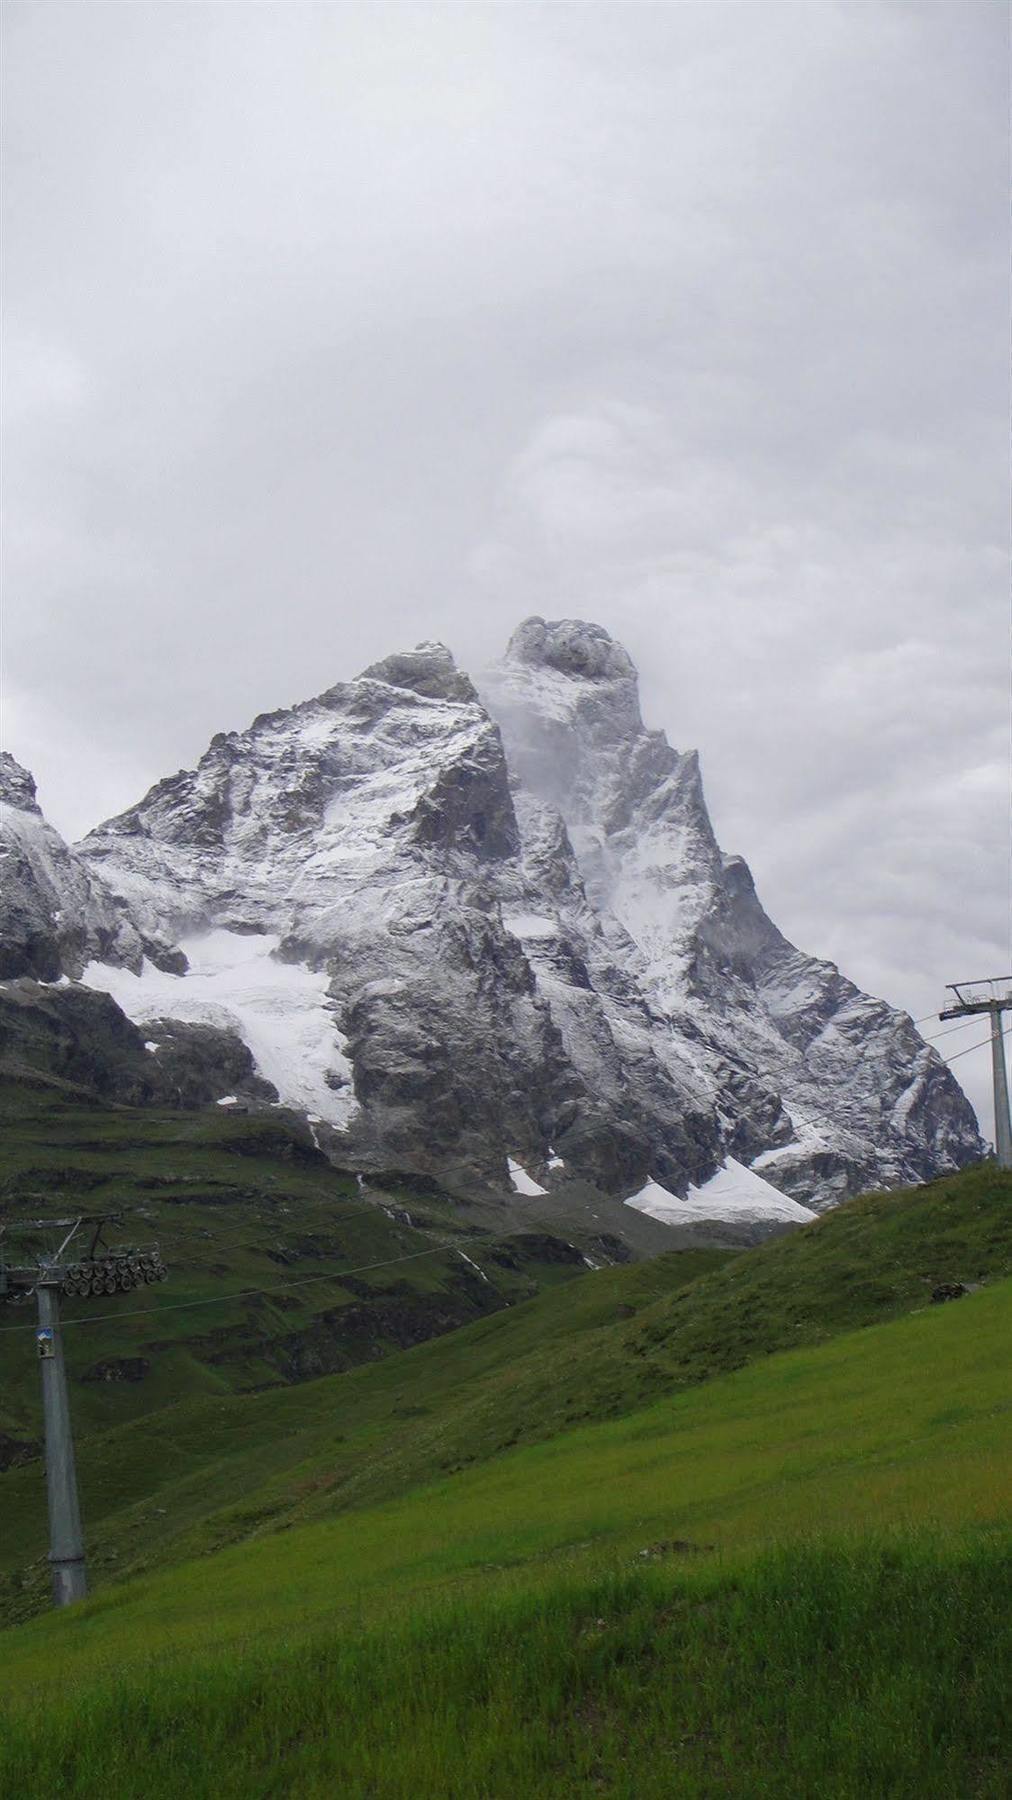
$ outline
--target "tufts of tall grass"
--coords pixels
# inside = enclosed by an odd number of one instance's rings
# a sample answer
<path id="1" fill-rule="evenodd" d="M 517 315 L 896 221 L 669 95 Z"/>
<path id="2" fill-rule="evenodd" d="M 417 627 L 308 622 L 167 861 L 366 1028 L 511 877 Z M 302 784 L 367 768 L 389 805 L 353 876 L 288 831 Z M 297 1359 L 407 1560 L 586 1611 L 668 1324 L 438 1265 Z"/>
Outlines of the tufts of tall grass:
<path id="1" fill-rule="evenodd" d="M 564 1800 L 590 1794 L 634 1800 L 720 1795 L 767 1800 L 995 1800 L 1006 1794 L 1002 1724 L 1012 1582 L 1006 1547 L 987 1537 L 974 1541 L 900 1537 L 885 1542 L 783 1549 L 732 1569 L 702 1568 L 674 1577 L 663 1566 L 510 1594 L 490 1593 L 364 1632 L 324 1635 L 250 1659 L 232 1651 L 199 1676 L 177 1667 L 80 1688 L 72 1699 L 8 1715 L 0 1745 L 0 1791 L 21 1796 L 62 1795 L 120 1800 L 340 1796 L 342 1800 Z"/>

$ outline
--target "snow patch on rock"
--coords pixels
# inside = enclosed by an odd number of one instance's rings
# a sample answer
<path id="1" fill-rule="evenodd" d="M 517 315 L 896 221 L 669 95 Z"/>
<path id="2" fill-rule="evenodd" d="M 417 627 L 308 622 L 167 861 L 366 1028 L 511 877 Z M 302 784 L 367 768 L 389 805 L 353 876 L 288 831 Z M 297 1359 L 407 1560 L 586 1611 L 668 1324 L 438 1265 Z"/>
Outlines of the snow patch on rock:
<path id="1" fill-rule="evenodd" d="M 559 921 L 534 913 L 503 914 L 503 924 L 506 930 L 521 940 L 553 939 L 559 935 Z"/>
<path id="2" fill-rule="evenodd" d="M 799 1225 L 811 1222 L 818 1215 L 810 1209 L 792 1200 L 734 1158 L 729 1158 L 708 1182 L 690 1187 L 684 1201 L 651 1180 L 639 1193 L 627 1199 L 627 1204 L 665 1223 L 673 1225 L 702 1222 L 789 1223 Z"/>
<path id="3" fill-rule="evenodd" d="M 534 1181 L 521 1164 L 512 1159 L 508 1159 L 508 1167 L 514 1191 L 529 1196 L 540 1196 L 546 1194 L 547 1190 Z"/>

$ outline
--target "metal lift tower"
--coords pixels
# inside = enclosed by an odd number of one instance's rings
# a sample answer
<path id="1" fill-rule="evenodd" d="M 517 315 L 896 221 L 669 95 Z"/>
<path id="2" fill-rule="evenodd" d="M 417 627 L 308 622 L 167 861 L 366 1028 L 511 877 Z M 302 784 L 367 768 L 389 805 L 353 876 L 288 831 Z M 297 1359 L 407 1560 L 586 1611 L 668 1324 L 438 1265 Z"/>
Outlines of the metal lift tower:
<path id="1" fill-rule="evenodd" d="M 939 1014 L 940 1019 L 947 1020 L 977 1014 L 990 1015 L 993 1072 L 996 1156 L 999 1167 L 1012 1170 L 1012 1120 L 1010 1116 L 1009 1085 L 1003 1038 L 1002 1020 L 1004 1012 L 1012 1012 L 1012 976 L 977 981 L 946 984 L 956 998 L 956 1003 Z"/>
<path id="2" fill-rule="evenodd" d="M 59 1315 L 59 1295 L 90 1297 L 111 1296 L 167 1277 L 158 1247 L 101 1247 L 102 1229 L 112 1215 L 81 1215 L 76 1218 L 20 1221 L 13 1230 L 33 1236 L 58 1230 L 65 1233 L 58 1249 L 12 1265 L 4 1259 L 0 1244 L 0 1298 L 25 1301 L 36 1295 L 38 1308 L 36 1342 L 42 1380 L 53 1602 L 58 1607 L 83 1599 L 87 1591 L 85 1552 L 78 1498 L 68 1392 Z M 85 1224 L 95 1226 L 90 1248 L 84 1258 L 67 1257 L 71 1242 Z"/>

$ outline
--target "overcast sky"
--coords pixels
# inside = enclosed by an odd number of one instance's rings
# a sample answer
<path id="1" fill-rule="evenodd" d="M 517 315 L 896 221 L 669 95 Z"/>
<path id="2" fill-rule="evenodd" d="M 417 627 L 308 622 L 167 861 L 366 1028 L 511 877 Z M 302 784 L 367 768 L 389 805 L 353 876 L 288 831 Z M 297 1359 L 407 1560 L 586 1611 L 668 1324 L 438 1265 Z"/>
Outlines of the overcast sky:
<path id="1" fill-rule="evenodd" d="M 1006 7 L 992 4 L 375 4 L 25 4 L 6 7 L 4 742 L 36 775 L 47 815 L 73 837 L 201 753 L 211 735 L 324 688 L 398 646 L 438 636 L 474 669 L 532 612 L 597 619 L 625 642 L 643 670 L 644 713 L 679 749 L 697 745 L 721 843 L 749 858 L 767 908 L 789 936 L 919 1018 L 940 1003 L 944 981 L 1009 968 Z M 988 1062 L 982 1051 L 954 1064 L 991 1133 Z M 948 1055 L 981 1036 L 979 1023 L 939 1044 Z"/>

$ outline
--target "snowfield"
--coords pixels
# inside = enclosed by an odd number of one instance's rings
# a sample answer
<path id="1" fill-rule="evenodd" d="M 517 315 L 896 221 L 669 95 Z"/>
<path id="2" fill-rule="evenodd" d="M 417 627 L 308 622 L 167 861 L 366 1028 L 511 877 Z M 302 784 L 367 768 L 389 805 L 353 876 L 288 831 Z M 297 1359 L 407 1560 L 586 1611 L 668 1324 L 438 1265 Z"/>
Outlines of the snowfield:
<path id="1" fill-rule="evenodd" d="M 134 1024 L 162 1017 L 216 1026 L 236 1032 L 249 1048 L 259 1074 L 275 1086 L 282 1102 L 345 1130 L 357 1109 L 349 1059 L 328 998 L 328 975 L 277 958 L 277 935 L 251 935 L 220 929 L 180 942 L 190 968 L 182 977 L 159 971 L 146 958 L 140 975 L 94 961 L 83 970 L 83 984 L 111 995 Z M 346 1083 L 336 1091 L 325 1078 L 328 1071 Z"/>

